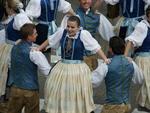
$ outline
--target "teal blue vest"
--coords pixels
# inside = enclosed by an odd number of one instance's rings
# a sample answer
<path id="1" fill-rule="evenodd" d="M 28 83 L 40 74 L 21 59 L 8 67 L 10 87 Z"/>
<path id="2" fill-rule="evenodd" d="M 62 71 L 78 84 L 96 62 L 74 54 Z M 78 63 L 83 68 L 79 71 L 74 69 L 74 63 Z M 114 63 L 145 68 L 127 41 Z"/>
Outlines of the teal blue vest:
<path id="1" fill-rule="evenodd" d="M 118 55 L 120 56 L 114 56 L 111 61 L 111 62 L 108 66 L 108 72 L 105 78 L 106 90 L 106 103 L 112 104 L 116 104 L 127 103 L 129 102 L 129 93 L 130 85 L 133 75 L 134 71 L 133 64 L 129 62 L 127 58 L 126 58 L 122 55 Z"/>
<path id="2" fill-rule="evenodd" d="M 11 64 L 10 73 L 10 77 L 8 81 L 8 85 L 13 85 L 20 88 L 24 89 L 33 90 L 38 90 L 39 88 L 38 79 L 37 70 L 37 66 L 32 62 L 31 62 L 29 54 L 30 52 L 31 43 L 24 41 L 18 44 L 19 45 L 14 45 L 13 49 L 12 47 L 11 58 Z"/>
<path id="3" fill-rule="evenodd" d="M 100 15 L 99 14 L 95 14 L 91 9 L 87 15 L 86 15 L 84 11 L 81 7 L 79 7 L 76 12 L 80 17 L 81 25 L 83 28 L 84 29 L 88 30 L 92 35 L 94 38 L 97 31 L 98 31 L 98 27 L 100 23 L 99 24 L 100 19 Z"/>

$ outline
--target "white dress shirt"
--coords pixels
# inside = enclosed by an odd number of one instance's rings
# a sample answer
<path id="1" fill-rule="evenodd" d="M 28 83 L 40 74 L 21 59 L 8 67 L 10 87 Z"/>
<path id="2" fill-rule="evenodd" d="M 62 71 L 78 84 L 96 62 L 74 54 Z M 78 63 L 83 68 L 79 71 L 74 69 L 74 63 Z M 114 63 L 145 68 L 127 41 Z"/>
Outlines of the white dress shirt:
<path id="1" fill-rule="evenodd" d="M 39 70 L 45 75 L 48 75 L 50 71 L 51 67 L 43 53 L 39 51 L 31 50 L 30 53 L 30 59 L 33 63 L 37 65 Z"/>
<path id="2" fill-rule="evenodd" d="M 99 64 L 97 69 L 92 72 L 92 81 L 93 87 L 98 87 L 102 82 L 106 76 L 108 71 L 108 67 L 107 64 L 106 64 L 101 60 L 99 60 Z M 142 84 L 143 82 L 143 78 L 144 80 L 142 70 L 139 68 L 138 67 L 135 63 L 136 62 L 132 61 L 134 69 L 133 79 L 132 77 L 132 79 L 133 83 L 138 84 Z"/>

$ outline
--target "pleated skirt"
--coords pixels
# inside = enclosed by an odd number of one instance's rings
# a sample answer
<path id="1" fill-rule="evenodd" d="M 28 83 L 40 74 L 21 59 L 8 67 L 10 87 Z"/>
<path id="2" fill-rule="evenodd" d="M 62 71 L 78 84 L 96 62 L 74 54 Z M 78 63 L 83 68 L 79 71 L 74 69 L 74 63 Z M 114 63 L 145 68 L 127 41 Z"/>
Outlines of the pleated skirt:
<path id="1" fill-rule="evenodd" d="M 10 54 L 12 47 L 13 46 L 8 44 L 4 43 L 2 44 L 0 44 L 0 96 L 4 95 L 5 93 L 7 79 L 8 73 L 8 66 L 10 59 Z"/>
<path id="2" fill-rule="evenodd" d="M 146 53 L 146 57 L 143 53 L 143 56 L 137 56 L 135 59 L 135 61 L 139 67 L 140 68 L 142 69 L 144 76 L 144 81 L 138 95 L 138 103 L 142 106 L 147 108 L 150 109 L 150 53 Z"/>
<path id="3" fill-rule="evenodd" d="M 45 85 L 45 109 L 47 113 L 89 113 L 95 109 L 95 106 L 93 100 L 93 93 L 91 81 L 91 73 L 89 68 L 85 63 L 73 64 L 62 63 L 61 61 L 57 63 L 51 71 L 50 74 L 47 79 Z"/>

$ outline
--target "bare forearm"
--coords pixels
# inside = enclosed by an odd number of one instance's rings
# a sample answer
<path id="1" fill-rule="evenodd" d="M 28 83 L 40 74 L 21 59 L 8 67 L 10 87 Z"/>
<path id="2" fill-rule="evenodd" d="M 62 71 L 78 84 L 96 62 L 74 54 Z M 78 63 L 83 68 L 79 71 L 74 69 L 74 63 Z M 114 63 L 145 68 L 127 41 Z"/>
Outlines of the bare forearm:
<path id="1" fill-rule="evenodd" d="M 99 57 L 101 57 L 104 61 L 108 59 L 107 58 L 103 51 L 101 50 L 103 49 L 99 49 L 97 53 Z"/>
<path id="2" fill-rule="evenodd" d="M 46 48 L 49 44 L 48 39 L 42 43 L 42 44 L 37 48 L 41 51 Z"/>
<path id="3" fill-rule="evenodd" d="M 75 14 L 75 13 L 73 9 L 71 8 L 66 14 L 70 16 L 76 15 Z"/>
<path id="4" fill-rule="evenodd" d="M 129 52 L 134 48 L 133 43 L 130 41 L 128 41 L 125 49 L 124 55 L 127 56 L 128 56 Z"/>

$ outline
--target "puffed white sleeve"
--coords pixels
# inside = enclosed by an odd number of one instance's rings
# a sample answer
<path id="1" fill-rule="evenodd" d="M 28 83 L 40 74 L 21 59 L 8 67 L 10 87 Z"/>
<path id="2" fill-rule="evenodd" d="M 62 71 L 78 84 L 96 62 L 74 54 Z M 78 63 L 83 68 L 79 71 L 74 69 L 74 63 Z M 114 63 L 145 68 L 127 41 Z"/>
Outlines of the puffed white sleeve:
<path id="1" fill-rule="evenodd" d="M 132 61 L 134 69 L 133 79 L 132 77 L 132 79 L 133 83 L 138 84 L 142 84 L 144 79 L 142 70 L 140 69 L 134 61 Z"/>
<path id="2" fill-rule="evenodd" d="M 98 67 L 92 72 L 92 84 L 94 88 L 99 86 L 102 82 L 106 76 L 106 75 L 108 71 L 108 67 L 103 61 L 99 61 L 98 63 Z"/>
<path id="3" fill-rule="evenodd" d="M 96 53 L 101 47 L 99 44 L 92 36 L 87 30 L 81 30 L 80 38 L 83 43 L 86 50 L 92 51 Z"/>
<path id="4" fill-rule="evenodd" d="M 114 5 L 116 4 L 121 0 L 103 0 L 108 4 Z"/>
<path id="5" fill-rule="evenodd" d="M 34 18 L 38 18 L 40 16 L 41 12 L 41 8 L 40 1 L 42 0 L 30 0 L 25 10 L 25 11 L 29 17 Z"/>
<path id="6" fill-rule="evenodd" d="M 29 18 L 26 13 L 20 13 L 18 14 L 14 17 L 13 28 L 16 30 L 20 31 L 20 28 L 26 23 L 32 23 L 32 22 Z"/>
<path id="7" fill-rule="evenodd" d="M 100 14 L 100 20 L 99 24 L 100 22 L 98 29 L 98 30 L 100 34 L 104 40 L 109 41 L 111 37 L 113 37 L 115 35 L 114 32 L 114 28 L 107 18 L 102 14 Z"/>
<path id="8" fill-rule="evenodd" d="M 131 41 L 133 43 L 134 47 L 138 47 L 142 45 L 143 42 L 147 35 L 148 28 L 146 24 L 145 25 L 144 21 L 142 21 L 136 25 L 135 29 L 131 34 L 131 35 L 126 38 L 125 41 Z"/>
<path id="9" fill-rule="evenodd" d="M 64 0 L 60 0 L 58 7 L 58 11 L 60 11 L 64 13 L 67 13 L 71 8 L 71 4 L 68 2 Z"/>
<path id="10" fill-rule="evenodd" d="M 35 51 L 33 50 L 31 51 L 30 52 L 30 59 L 33 63 L 37 65 L 39 70 L 45 75 L 48 75 L 50 71 L 51 67 L 43 53 L 39 51 Z"/>
<path id="11" fill-rule="evenodd" d="M 60 41 L 62 37 L 64 29 L 60 27 L 61 28 L 58 28 L 56 32 L 52 35 L 51 34 L 48 38 L 48 40 L 50 47 L 54 48 L 58 48 L 60 45 Z"/>

